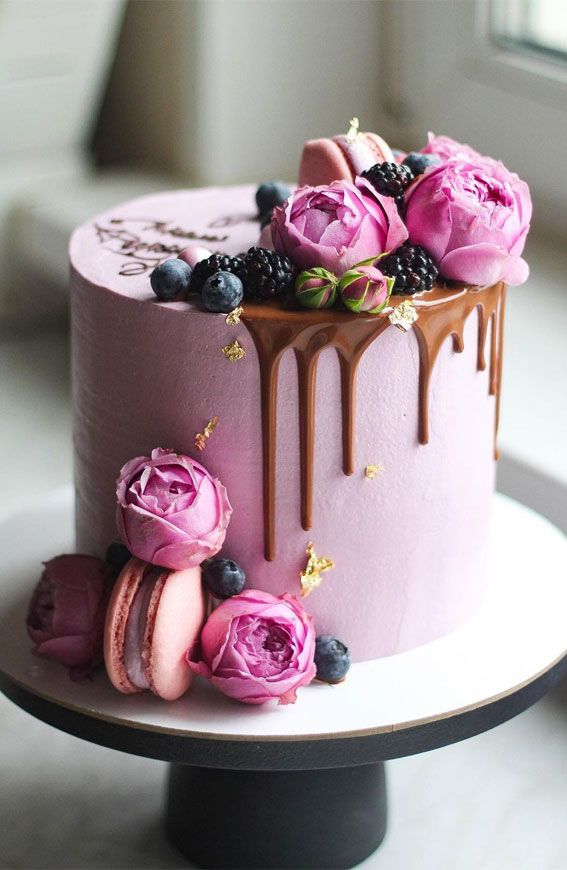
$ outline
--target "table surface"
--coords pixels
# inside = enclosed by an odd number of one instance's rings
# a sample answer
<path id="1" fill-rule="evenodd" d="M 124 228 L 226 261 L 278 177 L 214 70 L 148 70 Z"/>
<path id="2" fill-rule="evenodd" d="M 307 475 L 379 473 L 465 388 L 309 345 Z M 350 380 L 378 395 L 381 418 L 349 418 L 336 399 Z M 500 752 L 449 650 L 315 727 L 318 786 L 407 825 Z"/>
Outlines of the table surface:
<path id="1" fill-rule="evenodd" d="M 185 739 L 214 741 L 218 751 L 223 741 L 248 743 L 317 741 L 407 733 L 498 705 L 524 691 L 522 709 L 546 691 L 545 676 L 561 667 L 567 653 L 567 583 L 564 575 L 565 543 L 562 533 L 536 514 L 503 496 L 495 496 L 490 590 L 481 611 L 464 626 L 439 640 L 398 656 L 353 665 L 346 682 L 336 687 L 316 683 L 302 690 L 295 706 L 282 707 L 272 704 L 252 708 L 232 702 L 199 679 L 188 696 L 168 705 L 150 694 L 123 696 L 113 690 L 102 669 L 91 682 L 71 683 L 65 670 L 56 664 L 33 656 L 23 624 L 27 600 L 38 573 L 39 563 L 54 553 L 72 550 L 72 495 L 69 489 L 57 490 L 32 509 L 7 520 L 0 527 L 0 544 L 3 554 L 0 579 L 2 593 L 0 671 L 4 686 L 9 683 L 20 695 L 16 700 L 32 712 L 73 733 L 106 744 L 101 729 L 106 724 L 113 733 L 123 732 L 121 742 L 110 736 L 107 745 L 126 748 L 129 741 L 133 751 L 170 759 L 178 756 L 172 751 L 145 750 L 154 735 L 179 742 Z M 540 680 L 540 689 L 532 699 L 526 693 Z M 514 714 L 512 706 L 509 713 L 500 710 L 499 722 Z M 25 554 L 21 554 L 21 540 L 28 542 Z"/>

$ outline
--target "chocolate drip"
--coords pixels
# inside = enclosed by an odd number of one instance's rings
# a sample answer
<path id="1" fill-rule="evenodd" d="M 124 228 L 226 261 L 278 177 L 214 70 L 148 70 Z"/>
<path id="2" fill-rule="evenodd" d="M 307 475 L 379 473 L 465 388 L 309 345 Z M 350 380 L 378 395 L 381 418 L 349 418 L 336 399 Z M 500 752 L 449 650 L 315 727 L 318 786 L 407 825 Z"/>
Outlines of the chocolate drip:
<path id="1" fill-rule="evenodd" d="M 477 368 L 481 371 L 486 369 L 485 347 L 488 324 L 491 324 L 491 338 L 489 384 L 489 394 L 497 395 L 501 368 L 502 316 L 504 285 L 500 283 L 481 290 L 469 290 L 456 299 L 443 305 L 434 305 L 420 308 L 418 321 L 413 326 L 418 343 L 420 364 L 419 379 L 419 425 L 418 438 L 420 443 L 427 444 L 429 440 L 429 388 L 431 373 L 441 347 L 448 336 L 453 336 L 453 347 L 455 352 L 462 352 L 464 348 L 464 326 L 472 311 L 477 307 L 479 319 L 478 335 Z"/>
<path id="2" fill-rule="evenodd" d="M 258 354 L 261 381 L 264 507 L 265 558 L 270 561 L 275 558 L 276 452 L 278 371 L 281 359 L 286 350 L 294 349 L 298 373 L 301 498 L 301 523 L 305 530 L 311 529 L 313 520 L 313 484 L 315 437 L 315 405 L 318 356 L 326 347 L 335 347 L 339 358 L 341 383 L 343 470 L 348 476 L 354 472 L 355 464 L 356 374 L 359 361 L 367 348 L 390 325 L 387 316 L 357 315 L 334 311 L 292 311 L 274 307 L 246 305 L 242 318 L 252 337 Z M 480 371 L 486 369 L 485 348 L 488 321 L 491 325 L 489 390 L 496 398 L 496 426 L 498 422 L 499 390 L 501 371 L 504 285 L 498 284 L 481 290 L 462 290 L 456 297 L 446 290 L 434 290 L 422 300 L 418 300 L 419 318 L 414 327 L 419 350 L 418 439 L 423 445 L 429 441 L 429 386 L 432 370 L 443 342 L 452 334 L 455 353 L 464 350 L 464 326 L 469 315 L 477 307 L 479 314 L 477 366 Z M 393 297 L 394 305 L 402 300 Z M 420 307 L 420 301 L 431 303 Z"/>

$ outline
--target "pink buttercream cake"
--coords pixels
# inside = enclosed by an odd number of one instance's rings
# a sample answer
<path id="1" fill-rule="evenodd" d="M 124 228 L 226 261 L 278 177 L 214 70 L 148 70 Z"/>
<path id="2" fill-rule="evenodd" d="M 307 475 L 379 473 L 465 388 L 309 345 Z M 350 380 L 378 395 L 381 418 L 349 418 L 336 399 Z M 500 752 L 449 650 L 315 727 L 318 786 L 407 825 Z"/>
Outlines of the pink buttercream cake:
<path id="1" fill-rule="evenodd" d="M 489 364 L 489 347 L 495 354 L 500 321 L 484 303 L 483 292 L 457 288 L 440 298 L 414 299 L 419 317 L 445 319 L 445 336 L 429 369 L 424 370 L 426 337 L 415 328 L 405 332 L 388 323 L 362 353 L 356 376 L 352 468 L 344 472 L 341 367 L 331 328 L 317 332 L 321 342 L 315 387 L 312 515 L 309 523 L 302 508 L 300 402 L 297 358 L 292 347 L 283 352 L 277 377 L 273 549 L 266 545 L 261 366 L 252 325 L 244 316 L 236 326 L 227 323 L 225 314 L 210 314 L 191 302 L 158 302 L 150 289 L 149 274 L 160 261 L 175 256 L 191 243 L 234 255 L 257 243 L 259 231 L 252 185 L 168 193 L 144 197 L 113 209 L 77 229 L 71 241 L 73 380 L 75 419 L 76 524 L 78 551 L 102 556 L 115 534 L 115 481 L 122 465 L 135 456 L 148 456 L 157 445 L 195 456 L 195 436 L 214 415 L 220 420 L 200 459 L 228 490 L 233 512 L 222 553 L 244 567 L 248 586 L 278 594 L 299 592 L 299 572 L 305 567 L 307 542 L 336 565 L 305 601 L 320 634 L 332 634 L 348 644 L 354 661 L 394 654 L 431 641 L 459 626 L 478 609 L 486 584 L 491 500 L 494 486 L 494 438 L 499 361 Z M 231 362 L 221 350 L 237 339 L 246 355 Z M 309 320 L 316 311 L 281 315 Z M 329 314 L 338 323 L 348 315 Z M 379 466 L 370 477 L 367 466 Z"/>

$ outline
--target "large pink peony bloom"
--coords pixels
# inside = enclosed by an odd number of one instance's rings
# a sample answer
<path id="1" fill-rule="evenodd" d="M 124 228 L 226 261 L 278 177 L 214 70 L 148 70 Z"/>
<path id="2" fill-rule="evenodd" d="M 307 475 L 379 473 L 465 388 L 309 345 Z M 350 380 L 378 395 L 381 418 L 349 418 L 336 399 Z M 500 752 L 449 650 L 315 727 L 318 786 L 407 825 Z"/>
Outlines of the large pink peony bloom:
<path id="1" fill-rule="evenodd" d="M 447 136 L 442 135 L 438 136 L 431 132 L 428 132 L 428 141 L 427 145 L 420 149 L 421 153 L 428 154 L 435 154 L 443 163 L 454 158 L 458 159 L 475 161 L 487 159 L 483 157 L 480 153 L 467 144 L 461 143 Z"/>
<path id="2" fill-rule="evenodd" d="M 158 448 L 152 451 L 151 457 L 136 457 L 123 467 L 117 482 L 117 523 L 120 536 L 132 554 L 145 561 L 175 570 L 180 570 L 196 566 L 219 551 L 224 541 L 232 510 L 225 487 L 201 465 L 189 457 L 172 451 Z"/>
<path id="3" fill-rule="evenodd" d="M 28 632 L 35 645 L 35 653 L 56 660 L 69 668 L 72 679 L 79 679 L 89 674 L 103 659 L 103 634 L 106 608 L 113 581 L 114 575 L 102 561 L 92 556 L 68 554 L 56 557 L 45 563 L 42 575 L 32 595 L 26 622 Z"/>
<path id="4" fill-rule="evenodd" d="M 274 209 L 271 225 L 272 240 L 275 250 L 288 256 L 301 271 L 316 266 L 322 267 L 340 276 L 355 264 L 396 248 L 406 240 L 407 232 L 392 198 L 379 195 L 365 179 L 357 178 L 355 184 L 345 181 L 336 181 L 327 186 L 303 187 L 295 191 L 283 206 Z"/>
<path id="5" fill-rule="evenodd" d="M 406 220 L 410 241 L 427 249 L 438 263 L 441 274 L 446 278 L 478 285 L 490 285 L 501 280 L 515 286 L 526 282 L 529 272 L 528 264 L 521 257 L 530 224 L 532 206 L 528 185 L 499 162 L 483 158 L 478 162 L 453 159 L 446 163 L 431 168 L 412 185 L 406 195 Z"/>
<path id="6" fill-rule="evenodd" d="M 297 689 L 311 682 L 315 675 L 314 655 L 315 651 L 315 634 L 311 618 L 297 599 L 288 593 L 280 597 L 256 590 L 246 590 L 240 594 L 226 600 L 212 613 L 202 631 L 200 643 L 188 651 L 188 662 L 194 672 L 209 679 L 214 686 L 228 696 L 245 703 L 260 704 L 277 698 L 280 704 L 295 703 Z"/>

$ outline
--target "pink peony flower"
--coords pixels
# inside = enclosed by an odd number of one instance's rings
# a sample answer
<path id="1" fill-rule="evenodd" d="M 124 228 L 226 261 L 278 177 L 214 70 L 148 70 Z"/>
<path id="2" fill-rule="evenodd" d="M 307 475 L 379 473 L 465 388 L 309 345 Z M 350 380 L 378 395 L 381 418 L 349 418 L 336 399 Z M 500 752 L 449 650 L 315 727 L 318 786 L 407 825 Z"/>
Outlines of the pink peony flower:
<path id="1" fill-rule="evenodd" d="M 355 264 L 396 248 L 406 240 L 407 232 L 393 199 L 379 195 L 365 179 L 357 178 L 354 184 L 346 181 L 336 181 L 327 186 L 303 187 L 295 191 L 283 206 L 274 209 L 271 226 L 274 249 L 288 256 L 300 270 L 304 270 L 316 266 L 322 267 L 340 276 Z"/>
<path id="2" fill-rule="evenodd" d="M 281 704 L 295 703 L 297 689 L 311 682 L 315 675 L 314 655 L 315 651 L 315 634 L 311 618 L 297 599 L 288 593 L 280 597 L 256 590 L 246 590 L 240 594 L 226 600 L 212 613 L 202 631 L 200 643 L 188 651 L 187 661 L 194 672 L 209 679 L 214 686 L 228 696 L 245 703 L 259 704 L 275 699 Z"/>
<path id="3" fill-rule="evenodd" d="M 475 162 L 479 160 L 489 159 L 484 157 L 469 145 L 458 142 L 447 136 L 436 136 L 433 132 L 428 132 L 428 143 L 419 152 L 426 154 L 434 154 L 439 157 L 442 162 L 446 162 L 453 158 Z"/>
<path id="4" fill-rule="evenodd" d="M 395 279 L 387 276 L 374 266 L 365 263 L 346 272 L 341 279 L 339 285 L 339 291 L 344 304 L 350 311 L 377 314 L 383 309 L 390 295 Z"/>
<path id="5" fill-rule="evenodd" d="M 35 653 L 55 660 L 68 667 L 72 679 L 79 679 L 89 674 L 103 660 L 103 635 L 106 608 L 115 576 L 104 562 L 92 555 L 59 555 L 44 564 L 44 571 L 31 597 L 26 623 L 29 634 L 35 645 Z"/>
<path id="6" fill-rule="evenodd" d="M 196 566 L 219 551 L 224 541 L 232 510 L 225 487 L 201 465 L 189 457 L 172 451 L 158 448 L 152 451 L 151 457 L 138 457 L 123 465 L 117 483 L 117 523 L 120 536 L 132 554 L 145 561 L 175 570 L 180 570 Z"/>
<path id="7" fill-rule="evenodd" d="M 446 278 L 478 285 L 490 285 L 502 280 L 513 286 L 526 282 L 529 272 L 528 264 L 521 257 L 530 223 L 532 207 L 528 185 L 515 174 L 509 172 L 501 162 L 485 159 L 478 163 L 455 159 L 431 168 L 410 187 L 406 195 L 406 220 L 410 241 L 427 249 L 438 263 L 441 274 Z"/>

